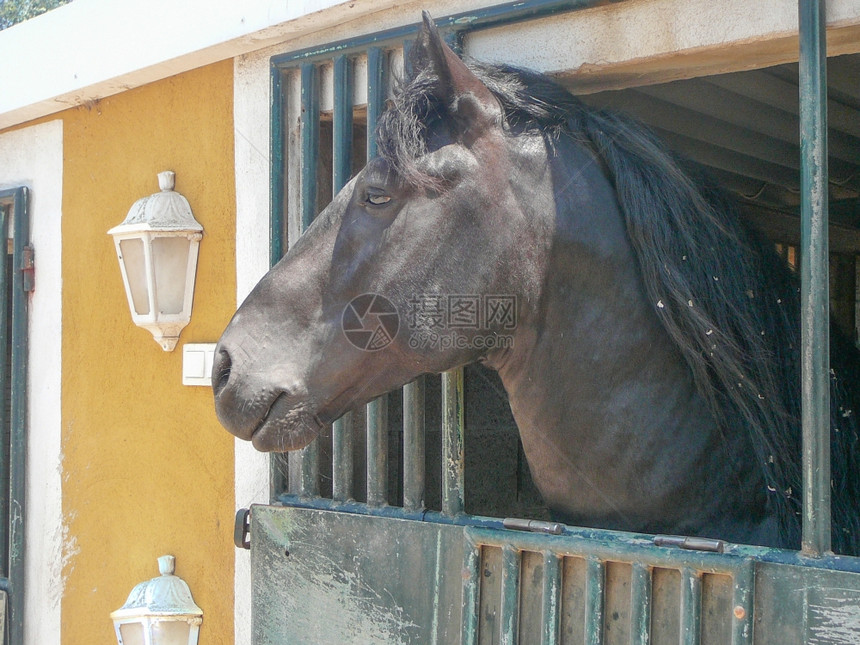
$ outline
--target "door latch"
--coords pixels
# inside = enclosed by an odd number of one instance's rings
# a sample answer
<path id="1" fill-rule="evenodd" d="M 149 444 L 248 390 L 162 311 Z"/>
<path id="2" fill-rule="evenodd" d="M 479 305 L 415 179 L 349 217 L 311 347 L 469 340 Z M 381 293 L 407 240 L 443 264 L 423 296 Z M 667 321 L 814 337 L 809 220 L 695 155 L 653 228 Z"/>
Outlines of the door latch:
<path id="1" fill-rule="evenodd" d="M 234 526 L 234 545 L 239 548 L 250 550 L 250 509 L 242 508 L 237 511 Z"/>

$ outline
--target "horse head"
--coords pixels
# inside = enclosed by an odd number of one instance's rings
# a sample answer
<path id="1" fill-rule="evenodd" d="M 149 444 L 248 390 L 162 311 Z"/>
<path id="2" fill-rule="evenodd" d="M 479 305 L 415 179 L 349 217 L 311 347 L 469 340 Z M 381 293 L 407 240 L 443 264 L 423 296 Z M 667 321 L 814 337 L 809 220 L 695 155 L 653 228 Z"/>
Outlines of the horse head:
<path id="1" fill-rule="evenodd" d="M 412 52 L 413 84 L 422 91 L 404 91 L 383 117 L 379 130 L 381 156 L 370 161 L 334 198 L 279 263 L 268 272 L 243 302 L 219 341 L 212 373 L 217 416 L 229 431 L 264 451 L 296 450 L 310 443 L 322 427 L 345 412 L 424 373 L 435 373 L 511 350 L 496 347 L 499 335 L 512 333 L 518 305 L 533 300 L 528 288 L 537 263 L 528 252 L 529 240 L 539 234 L 529 211 L 552 209 L 551 190 L 538 191 L 537 187 L 548 182 L 544 147 L 506 136 L 501 105 L 489 89 L 442 40 L 426 13 L 423 31 Z M 454 304 L 464 323 L 451 335 L 440 335 L 438 313 Z M 530 187 L 526 194 L 513 188 L 514 184 Z M 515 183 L 510 176 L 511 167 L 519 169 Z"/>

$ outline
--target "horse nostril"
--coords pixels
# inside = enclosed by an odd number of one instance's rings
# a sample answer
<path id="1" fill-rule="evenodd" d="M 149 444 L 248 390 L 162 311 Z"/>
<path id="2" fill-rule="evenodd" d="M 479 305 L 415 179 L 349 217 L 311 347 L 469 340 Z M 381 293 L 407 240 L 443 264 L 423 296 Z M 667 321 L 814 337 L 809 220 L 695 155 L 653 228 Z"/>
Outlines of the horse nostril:
<path id="1" fill-rule="evenodd" d="M 216 396 L 227 384 L 229 380 L 232 362 L 228 351 L 223 348 L 218 348 L 214 358 L 212 372 L 212 379 L 213 389 Z"/>

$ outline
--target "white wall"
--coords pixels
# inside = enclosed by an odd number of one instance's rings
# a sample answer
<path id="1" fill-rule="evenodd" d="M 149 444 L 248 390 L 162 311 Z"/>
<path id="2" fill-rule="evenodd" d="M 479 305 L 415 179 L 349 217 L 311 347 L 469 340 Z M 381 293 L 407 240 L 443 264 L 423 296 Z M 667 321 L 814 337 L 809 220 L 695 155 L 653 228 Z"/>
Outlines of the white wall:
<path id="1" fill-rule="evenodd" d="M 62 121 L 54 121 L 0 135 L 0 188 L 5 189 L 23 185 L 31 188 L 31 242 L 35 249 L 36 269 L 36 288 L 30 301 L 29 338 L 29 413 L 25 512 L 26 570 L 25 593 L 25 643 L 57 643 L 60 631 L 60 603 L 63 591 L 62 571 L 64 560 L 75 548 L 74 544 L 64 542 L 60 470 L 62 458 L 60 438 L 61 373 L 61 219 L 63 164 Z"/>

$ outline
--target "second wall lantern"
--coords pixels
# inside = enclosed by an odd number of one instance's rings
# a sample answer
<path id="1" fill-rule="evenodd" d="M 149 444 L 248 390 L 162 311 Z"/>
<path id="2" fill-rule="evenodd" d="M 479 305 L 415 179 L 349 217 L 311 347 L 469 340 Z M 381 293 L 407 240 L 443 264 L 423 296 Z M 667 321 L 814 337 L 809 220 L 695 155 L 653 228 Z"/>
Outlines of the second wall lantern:
<path id="1" fill-rule="evenodd" d="M 159 192 L 135 201 L 123 223 L 107 231 L 113 237 L 132 318 L 135 324 L 150 331 L 155 339 L 166 352 L 175 349 L 181 331 L 190 321 L 194 291 L 199 242 L 204 229 L 194 218 L 187 199 L 174 190 L 175 176 L 173 171 L 158 172 Z"/>

